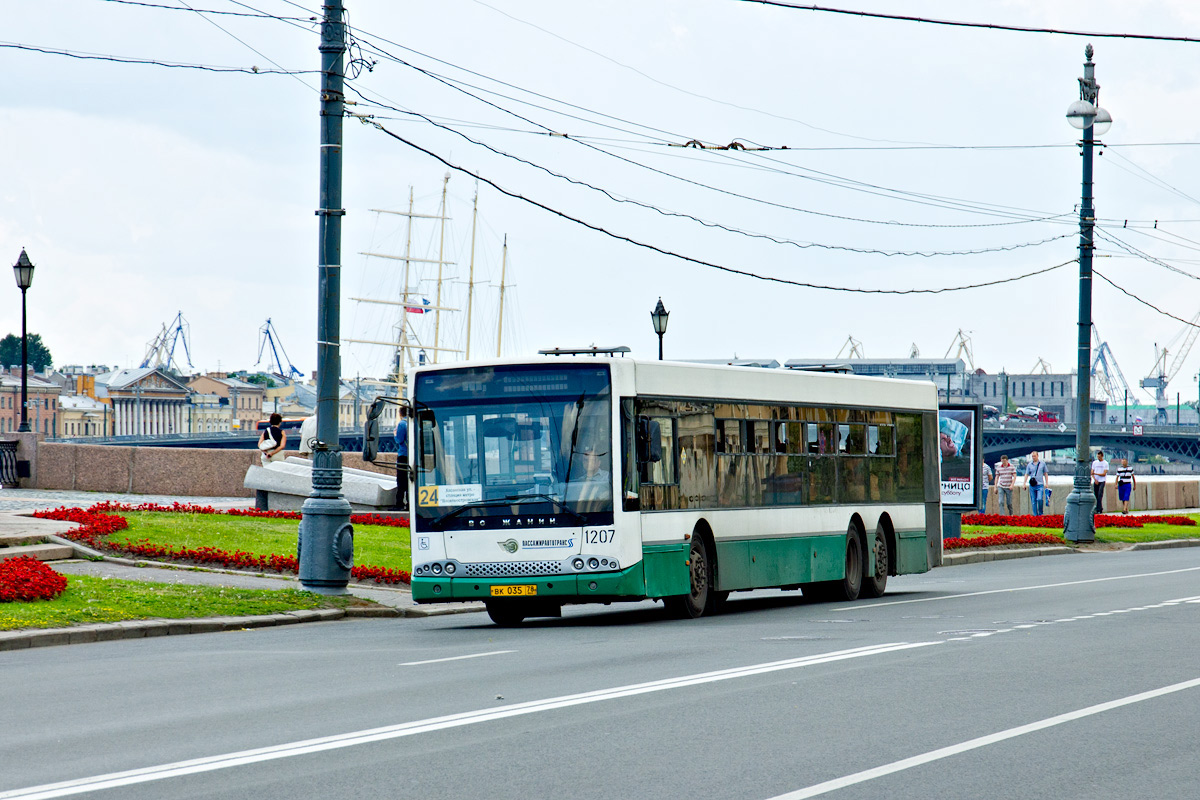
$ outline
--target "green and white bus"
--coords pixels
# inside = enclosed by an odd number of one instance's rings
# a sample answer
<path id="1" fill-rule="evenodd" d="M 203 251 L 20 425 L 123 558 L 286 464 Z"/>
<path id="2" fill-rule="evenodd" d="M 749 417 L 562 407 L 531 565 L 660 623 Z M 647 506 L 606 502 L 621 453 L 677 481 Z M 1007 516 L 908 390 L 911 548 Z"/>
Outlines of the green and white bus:
<path id="1" fill-rule="evenodd" d="M 561 355 L 533 360 L 504 360 L 418 367 L 409 375 L 413 597 L 418 604 L 482 600 L 495 623 L 510 626 L 534 616 L 558 616 L 564 604 L 660 599 L 682 616 L 698 617 L 716 612 L 730 592 L 774 587 L 845 600 L 882 595 L 889 575 L 925 572 L 942 560 L 936 388 L 932 384 L 827 373 Z"/>

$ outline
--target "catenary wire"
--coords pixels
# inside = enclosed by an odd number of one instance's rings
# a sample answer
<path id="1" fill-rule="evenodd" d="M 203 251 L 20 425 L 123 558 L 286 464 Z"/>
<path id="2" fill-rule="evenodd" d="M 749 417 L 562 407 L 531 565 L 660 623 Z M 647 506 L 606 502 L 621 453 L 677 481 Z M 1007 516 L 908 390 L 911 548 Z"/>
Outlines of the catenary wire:
<path id="1" fill-rule="evenodd" d="M 1125 289 L 1094 268 L 1092 271 L 1093 275 L 1099 277 L 1107 283 L 1129 297 L 1162 315 L 1183 323 L 1188 326 L 1200 328 L 1200 325 L 1184 319 L 1164 310 L 1135 294 Z"/>
<path id="2" fill-rule="evenodd" d="M 603 148 L 578 139 L 570 139 L 576 143 L 637 167 L 708 190 L 749 201 L 800 213 L 847 221 L 903 227 L 936 228 L 978 228 L 1059 220 L 1067 214 L 1061 214 L 1030 218 L 1009 213 L 1005 214 L 986 209 L 968 210 L 974 213 L 1009 217 L 1008 221 L 989 223 L 959 223 L 955 224 L 913 223 L 890 220 L 877 220 L 827 213 L 764 200 L 682 177 L 618 155 Z M 472 93 L 458 84 L 462 84 L 483 92 L 528 105 L 556 114 L 560 112 L 438 74 L 415 65 L 375 45 L 370 45 L 379 55 L 423 74 L 482 103 L 542 129 L 552 136 L 568 138 L 539 123 Z M 911 202 L 960 212 L 964 209 L 927 200 L 899 198 Z M 800 175 L 776 168 L 767 168 L 774 172 L 827 183 L 832 181 Z M 858 190 L 894 199 L 892 195 L 864 190 Z M 948 201 L 961 205 L 965 201 Z M 412 50 L 401 45 L 402 49 Z"/>
<path id="3" fill-rule="evenodd" d="M 462 132 L 440 124 L 419 112 L 406 112 L 423 120 L 430 125 L 454 134 L 472 144 L 502 157 L 507 158 L 537 169 L 553 177 L 602 194 L 613 202 L 629 204 L 655 212 L 663 216 L 686 219 L 706 227 L 802 249 L 815 248 L 876 255 L 917 257 L 964 256 L 1008 251 L 1037 246 L 1072 236 L 1073 231 L 1036 241 L 1004 246 L 953 251 L 893 251 L 870 248 L 862 248 L 814 242 L 802 242 L 754 232 L 699 218 L 689 214 L 669 210 L 630 198 L 616 195 L 608 190 L 585 181 L 562 174 L 524 158 L 499 149 L 487 143 L 474 139 Z M 350 89 L 360 96 L 365 96 L 355 86 Z"/>
<path id="4" fill-rule="evenodd" d="M 1084 31 L 1044 27 L 1007 25 L 996 23 L 978 23 L 937 19 L 908 15 L 892 14 L 790 3 L 779 0 L 736 0 L 736 1 L 770 6 L 799 11 L 810 11 L 888 20 L 957 27 L 975 28 L 1013 32 L 1050 34 L 1102 38 L 1112 38 L 1191 43 L 1200 43 L 1200 39 L 1191 37 L 1145 34 Z"/>
<path id="5" fill-rule="evenodd" d="M 82 60 L 95 60 L 119 63 L 147 65 L 179 69 L 190 69 L 222 73 L 269 74 L 294 75 L 320 74 L 320 70 L 301 70 L 267 69 L 255 67 L 224 67 L 183 62 L 169 62 L 152 59 L 141 59 L 91 53 L 8 42 L 0 42 L 0 48 L 16 49 L 52 55 L 59 55 Z"/>
<path id="6" fill-rule="evenodd" d="M 519 200 L 566 220 L 620 241 L 670 257 L 728 273 L 764 281 L 820 290 L 864 294 L 896 295 L 937 294 L 981 288 L 1014 282 L 1050 272 L 1077 261 L 1073 259 L 1045 268 L 1017 276 L 973 284 L 949 287 L 901 289 L 870 289 L 827 285 L 758 274 L 681 254 L 610 231 L 600 226 L 562 212 L 541 202 L 504 188 L 495 182 L 449 160 L 395 133 L 376 121 L 360 117 L 360 121 L 374 127 L 390 137 L 437 160 L 448 168 L 462 173 L 490 186 L 506 196 Z"/>

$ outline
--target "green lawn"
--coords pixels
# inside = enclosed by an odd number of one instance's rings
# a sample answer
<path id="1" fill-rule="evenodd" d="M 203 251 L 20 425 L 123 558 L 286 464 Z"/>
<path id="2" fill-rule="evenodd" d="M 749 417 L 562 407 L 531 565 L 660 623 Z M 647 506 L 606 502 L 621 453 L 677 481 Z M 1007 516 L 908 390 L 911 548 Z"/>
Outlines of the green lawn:
<path id="1" fill-rule="evenodd" d="M 299 609 L 336 608 L 361 603 L 357 598 L 348 596 L 328 597 L 293 589 L 257 590 L 173 584 L 150 583 L 85 576 L 67 575 L 68 587 L 56 600 L 0 603 L 0 630 L 66 627 L 70 625 L 156 618 L 178 619 L 217 616 L 238 616 L 283 613 Z"/>
<path id="2" fill-rule="evenodd" d="M 1154 523 L 1137 528 L 1106 527 L 1097 529 L 1096 533 L 1097 541 L 1108 542 L 1135 543 L 1200 538 L 1200 524 L 1193 526 L 1170 525 Z M 963 538 L 1001 533 L 1045 533 L 1061 535 L 1062 531 L 1056 528 L 1040 528 L 1013 526 L 992 526 L 962 525 Z M 1161 514 L 1171 516 L 1185 516 L 1200 522 L 1200 514 L 1176 515 L 1168 511 Z"/>
<path id="3" fill-rule="evenodd" d="M 230 551 L 241 551 L 257 554 L 295 555 L 296 551 L 298 520 L 238 517 L 222 515 L 152 512 L 120 512 L 129 521 L 129 529 L 109 535 L 112 542 L 149 540 L 153 544 L 192 548 L 208 546 Z M 354 529 L 354 564 L 386 567 L 411 572 L 411 554 L 408 528 L 355 524 Z"/>

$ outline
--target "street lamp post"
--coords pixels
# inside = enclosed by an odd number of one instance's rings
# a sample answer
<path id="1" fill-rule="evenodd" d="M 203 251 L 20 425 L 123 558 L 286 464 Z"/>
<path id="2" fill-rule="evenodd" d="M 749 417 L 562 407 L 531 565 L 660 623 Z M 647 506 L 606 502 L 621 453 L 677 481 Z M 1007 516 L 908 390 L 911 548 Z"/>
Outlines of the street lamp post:
<path id="1" fill-rule="evenodd" d="M 21 419 L 18 432 L 31 432 L 28 417 L 27 384 L 28 362 L 28 343 L 26 321 L 26 291 L 31 287 L 35 265 L 31 263 L 23 247 L 17 262 L 13 267 L 16 281 L 21 291 L 22 301 L 22 335 L 21 339 L 22 355 L 21 390 Z"/>
<path id="2" fill-rule="evenodd" d="M 322 62 L 320 180 L 318 219 L 319 258 L 317 320 L 317 440 L 313 453 L 312 494 L 304 501 L 299 529 L 299 576 L 302 586 L 309 591 L 328 595 L 345 594 L 353 561 L 353 527 L 350 521 L 351 507 L 341 492 L 343 475 L 339 436 L 341 239 L 342 195 L 342 124 L 344 108 L 344 55 L 346 50 L 344 12 L 341 0 L 324 0 L 320 50 Z"/>
<path id="3" fill-rule="evenodd" d="M 663 361 L 663 338 L 667 329 L 668 324 L 669 312 L 665 308 L 660 297 L 655 308 L 651 313 L 652 322 L 655 332 L 659 339 L 659 346 L 658 359 Z"/>
<path id="4" fill-rule="evenodd" d="M 1095 500 L 1091 485 L 1090 448 L 1090 361 L 1093 231 L 1095 215 L 1093 207 L 1092 186 L 1094 137 L 1105 133 L 1111 125 L 1112 117 L 1106 110 L 1098 106 L 1099 85 L 1094 78 L 1093 47 L 1089 44 L 1085 49 L 1084 77 L 1079 79 L 1080 99 L 1071 104 L 1067 112 L 1068 123 L 1082 131 L 1081 151 L 1082 159 L 1082 195 L 1080 207 L 1078 345 L 1077 378 L 1077 417 L 1076 462 L 1072 492 L 1067 499 L 1064 517 L 1064 535 L 1067 540 L 1075 542 L 1092 542 L 1095 538 L 1094 512 Z"/>

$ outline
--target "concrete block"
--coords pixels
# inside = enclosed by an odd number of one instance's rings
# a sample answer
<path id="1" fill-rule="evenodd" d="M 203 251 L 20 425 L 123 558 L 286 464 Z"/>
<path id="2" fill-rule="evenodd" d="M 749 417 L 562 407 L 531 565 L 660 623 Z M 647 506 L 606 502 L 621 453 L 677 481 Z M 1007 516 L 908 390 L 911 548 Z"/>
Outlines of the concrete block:
<path id="1" fill-rule="evenodd" d="M 99 641 L 99 631 L 103 626 L 99 624 L 78 625 L 69 629 L 69 644 L 93 643 Z"/>
<path id="2" fill-rule="evenodd" d="M 30 644 L 30 640 L 25 631 L 2 631 L 0 634 L 0 651 L 23 649 L 29 648 Z"/>
<path id="3" fill-rule="evenodd" d="M 312 465 L 307 459 L 290 458 L 264 466 L 250 465 L 243 482 L 248 491 L 267 492 L 267 505 L 272 510 L 299 510 L 312 491 Z M 392 507 L 395 503 L 396 491 L 394 478 L 362 470 L 343 469 L 342 494 L 355 510 L 369 510 Z"/>
<path id="4" fill-rule="evenodd" d="M 54 646 L 63 645 L 70 643 L 70 633 L 69 629 L 43 629 L 28 632 L 30 647 Z"/>
<path id="5" fill-rule="evenodd" d="M 96 626 L 96 642 L 112 641 L 124 639 L 131 637 L 127 629 L 123 627 L 118 623 L 107 623 Z"/>
<path id="6" fill-rule="evenodd" d="M 189 633 L 203 633 L 220 632 L 226 630 L 225 623 L 226 618 L 214 617 L 193 619 L 188 621 Z"/>
<path id="7" fill-rule="evenodd" d="M 29 556 L 42 561 L 49 561 L 74 558 L 74 549 L 69 546 L 54 544 L 37 544 L 22 546 L 0 548 L 0 561 L 21 556 Z"/>

